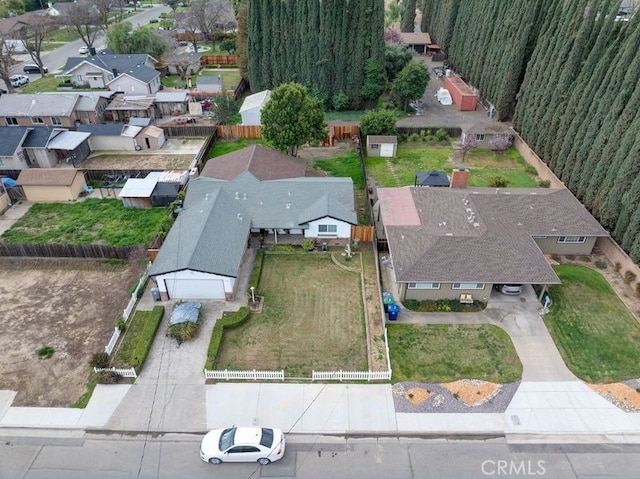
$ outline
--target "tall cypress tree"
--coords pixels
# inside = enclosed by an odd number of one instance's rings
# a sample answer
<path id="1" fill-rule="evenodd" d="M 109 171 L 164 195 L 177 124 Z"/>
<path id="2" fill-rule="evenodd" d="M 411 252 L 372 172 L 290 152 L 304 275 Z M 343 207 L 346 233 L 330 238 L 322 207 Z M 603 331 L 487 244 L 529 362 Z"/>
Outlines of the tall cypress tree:
<path id="1" fill-rule="evenodd" d="M 403 3 L 405 7 L 403 11 L 401 25 L 401 32 L 415 32 L 416 6 L 416 0 L 404 0 Z"/>

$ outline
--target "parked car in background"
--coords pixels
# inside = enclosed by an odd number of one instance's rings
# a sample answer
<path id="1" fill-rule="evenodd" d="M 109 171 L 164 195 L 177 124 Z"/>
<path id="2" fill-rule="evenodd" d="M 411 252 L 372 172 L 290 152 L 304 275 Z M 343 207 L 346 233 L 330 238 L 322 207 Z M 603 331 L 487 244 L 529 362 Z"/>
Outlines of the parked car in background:
<path id="1" fill-rule="evenodd" d="M 28 74 L 33 73 L 41 73 L 41 70 L 39 66 L 35 64 L 25 64 L 23 68 L 23 72 Z M 44 73 L 48 73 L 48 68 L 43 66 L 42 71 Z"/>
<path id="2" fill-rule="evenodd" d="M 223 462 L 257 462 L 262 465 L 266 465 L 283 457 L 285 449 L 285 440 L 282 431 L 278 429 L 254 427 L 229 427 L 231 428 L 213 430 L 206 434 L 201 443 L 200 455 L 203 461 L 213 464 L 219 464 Z"/>
<path id="3" fill-rule="evenodd" d="M 513 295 L 517 295 L 521 294 L 522 290 L 522 284 L 498 284 L 494 286 L 496 290 L 504 294 Z"/>
<path id="4" fill-rule="evenodd" d="M 12 75 L 9 79 L 12 86 L 15 87 L 20 87 L 28 83 L 29 83 L 29 79 L 27 76 L 23 75 L 15 74 L 17 75 Z"/>
<path id="5" fill-rule="evenodd" d="M 78 53 L 84 55 L 89 53 L 89 48 L 87 46 L 83 46 L 79 48 Z"/>

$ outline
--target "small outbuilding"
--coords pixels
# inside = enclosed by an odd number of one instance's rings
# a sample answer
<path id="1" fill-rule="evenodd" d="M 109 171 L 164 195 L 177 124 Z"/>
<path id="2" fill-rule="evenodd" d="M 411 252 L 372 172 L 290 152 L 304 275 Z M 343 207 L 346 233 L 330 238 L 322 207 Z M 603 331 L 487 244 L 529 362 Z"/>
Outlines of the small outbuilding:
<path id="1" fill-rule="evenodd" d="M 416 172 L 415 181 L 414 186 L 435 187 L 450 187 L 450 180 L 448 176 L 445 172 L 434 170 L 430 170 L 428 171 L 424 171 Z"/>
<path id="2" fill-rule="evenodd" d="M 477 94 L 459 77 L 455 75 L 445 76 L 444 87 L 448 90 L 457 109 L 461 111 L 475 111 L 477 104 Z"/>
<path id="3" fill-rule="evenodd" d="M 154 125 L 151 125 L 144 128 L 136 138 L 138 145 L 143 149 L 149 149 L 156 150 L 161 148 L 165 142 L 165 137 L 164 130 Z"/>
<path id="4" fill-rule="evenodd" d="M 269 90 L 265 90 L 246 97 L 239 111 L 242 119 L 242 125 L 261 125 L 261 113 L 262 109 L 270 99 L 271 91 Z"/>
<path id="5" fill-rule="evenodd" d="M 397 136 L 391 135 L 367 135 L 366 144 L 366 148 L 367 156 L 372 157 L 395 157 L 397 153 Z"/>
<path id="6" fill-rule="evenodd" d="M 158 183 L 157 179 L 151 178 L 129 178 L 118 195 L 122 199 L 124 207 L 139 208 L 150 208 L 153 206 L 151 200 L 152 194 Z"/>
<path id="7" fill-rule="evenodd" d="M 22 187 L 28 201 L 39 202 L 52 202 L 75 201 L 85 189 L 86 183 L 84 175 L 82 171 L 72 168 L 34 168 L 22 170 L 19 175 L 16 184 Z"/>
<path id="8" fill-rule="evenodd" d="M 476 149 L 503 151 L 508 148 L 512 144 L 514 136 L 514 131 L 507 125 L 503 123 L 486 121 L 477 123 L 463 131 L 461 141 L 464 142 L 466 135 L 473 135 L 477 144 Z"/>

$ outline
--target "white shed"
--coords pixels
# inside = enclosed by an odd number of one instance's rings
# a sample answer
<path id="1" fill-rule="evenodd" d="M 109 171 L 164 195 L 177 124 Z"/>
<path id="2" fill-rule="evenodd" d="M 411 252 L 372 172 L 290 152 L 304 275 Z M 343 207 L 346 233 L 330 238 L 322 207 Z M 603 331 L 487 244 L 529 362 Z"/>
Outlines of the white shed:
<path id="1" fill-rule="evenodd" d="M 395 157 L 397 152 L 397 136 L 385 135 L 367 135 L 366 142 L 366 152 L 368 157 Z"/>
<path id="2" fill-rule="evenodd" d="M 270 90 L 266 90 L 253 94 L 246 97 L 239 111 L 242 119 L 242 125 L 261 125 L 261 111 L 265 104 L 269 101 L 271 92 Z"/>

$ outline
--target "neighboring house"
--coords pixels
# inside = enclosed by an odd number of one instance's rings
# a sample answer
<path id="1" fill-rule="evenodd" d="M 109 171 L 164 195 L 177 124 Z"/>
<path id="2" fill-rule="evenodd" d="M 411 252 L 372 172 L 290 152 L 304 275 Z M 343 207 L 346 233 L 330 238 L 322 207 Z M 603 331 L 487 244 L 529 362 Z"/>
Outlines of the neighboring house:
<path id="1" fill-rule="evenodd" d="M 412 48 L 417 54 L 425 55 L 428 51 L 428 46 L 432 43 L 430 37 L 429 33 L 400 32 L 401 42 Z"/>
<path id="2" fill-rule="evenodd" d="M 75 86 L 83 86 L 93 88 L 102 88 L 131 95 L 154 95 L 161 87 L 160 74 L 155 68 L 156 59 L 146 54 L 114 54 L 106 51 L 91 57 L 70 57 L 64 67 L 61 76 L 70 77 L 71 83 Z"/>
<path id="3" fill-rule="evenodd" d="M 194 52 L 183 52 L 185 53 L 176 52 L 172 54 L 179 58 L 179 64 L 182 70 L 187 72 L 187 74 L 192 76 L 198 73 L 202 69 L 201 60 L 201 54 Z M 171 75 L 179 75 L 181 73 L 175 63 L 170 62 L 166 63 L 168 73 Z"/>
<path id="4" fill-rule="evenodd" d="M 160 92 L 156 93 L 154 102 L 159 113 L 163 116 L 176 116 L 185 114 L 188 109 L 188 96 L 186 91 L 172 91 L 170 92 Z"/>
<path id="5" fill-rule="evenodd" d="M 397 154 L 397 136 L 367 135 L 366 142 L 366 151 L 368 157 L 395 157 Z"/>
<path id="6" fill-rule="evenodd" d="M 156 118 L 161 117 L 160 113 L 157 109 L 155 102 L 155 96 L 148 96 L 144 95 L 138 96 L 133 96 L 121 94 L 117 94 L 105 110 L 106 116 L 110 116 L 113 122 L 128 122 L 130 118 Z"/>
<path id="7" fill-rule="evenodd" d="M 80 101 L 80 95 L 76 94 L 45 93 L 35 94 L 14 94 L 8 94 L 0 96 L 0 126 L 47 126 L 73 128 L 77 118 L 76 109 Z"/>
<path id="8" fill-rule="evenodd" d="M 459 299 L 463 293 L 481 301 L 488 301 L 494 284 L 529 284 L 543 286 L 561 283 L 544 254 L 565 254 L 590 255 L 597 237 L 605 237 L 609 235 L 567 189 L 428 188 L 420 187 L 378 188 L 378 201 L 374 213 L 378 238 L 386 238 L 390 257 L 387 266 L 391 268 L 400 300 Z"/>
<path id="9" fill-rule="evenodd" d="M 505 150 L 504 145 L 506 144 L 510 145 L 513 141 L 514 133 L 510 127 L 502 123 L 496 122 L 478 122 L 462 132 L 461 143 L 464 144 L 466 135 L 473 135 L 477 143 L 476 149 L 495 150 Z M 501 137 L 508 140 L 508 143 L 504 143 L 500 145 L 493 141 L 497 138 L 495 137 Z"/>
<path id="10" fill-rule="evenodd" d="M 13 170 L 20 170 L 30 168 L 51 168 L 61 164 L 68 164 L 76 166 L 87 158 L 90 152 L 88 133 L 77 132 L 59 128 L 45 127 L 32 128 L 26 127 L 0 127 L 0 146 L 0 170 L 8 171 Z"/>
<path id="11" fill-rule="evenodd" d="M 86 185 L 84 175 L 81 171 L 74 168 L 40 168 L 23 170 L 18 177 L 17 181 L 17 185 L 22 187 L 28 201 L 41 202 L 50 202 L 75 201 L 84 189 Z"/>
<path id="12" fill-rule="evenodd" d="M 76 124 L 99 124 L 104 122 L 104 113 L 115 92 L 107 91 L 93 92 L 89 91 L 72 93 L 81 96 L 75 108 L 75 120 Z M 57 92 L 48 94 L 68 95 L 71 93 Z"/>
<path id="13" fill-rule="evenodd" d="M 247 96 L 239 110 L 242 120 L 241 125 L 261 125 L 261 113 L 262 109 L 270 99 L 271 91 L 269 90 L 266 90 Z"/>
<path id="14" fill-rule="evenodd" d="M 9 207 L 11 205 L 11 201 L 9 196 L 2 181 L 0 181 L 0 215 L 4 213 Z"/>
<path id="15" fill-rule="evenodd" d="M 258 146 L 253 146 L 209 160 L 202 173 L 218 176 L 214 179 L 203 175 L 189 182 L 183 210 L 178 216 L 149 272 L 164 298 L 201 299 L 232 299 L 236 293 L 236 279 L 246 251 L 250 234 L 269 236 L 276 242 L 286 244 L 294 239 L 303 237 L 342 243 L 349 241 L 352 227 L 357 221 L 352 180 L 348 178 L 304 177 L 290 177 L 292 173 L 304 172 L 306 168 L 303 162 Z"/>
<path id="16" fill-rule="evenodd" d="M 196 83 L 195 87 L 197 91 L 198 96 L 214 95 L 218 95 L 223 93 L 223 80 L 221 76 L 207 75 L 200 75 L 196 77 Z"/>
<path id="17" fill-rule="evenodd" d="M 88 140 L 91 151 L 134 151 L 143 147 L 135 148 L 138 146 L 137 137 L 144 127 L 128 125 L 123 123 L 116 123 L 114 124 L 92 125 L 79 125 L 76 131 L 89 133 L 90 136 Z"/>

